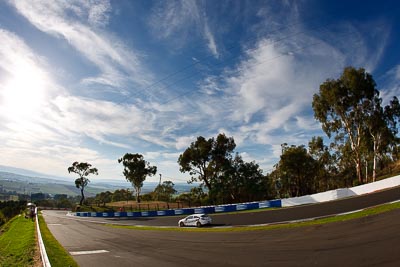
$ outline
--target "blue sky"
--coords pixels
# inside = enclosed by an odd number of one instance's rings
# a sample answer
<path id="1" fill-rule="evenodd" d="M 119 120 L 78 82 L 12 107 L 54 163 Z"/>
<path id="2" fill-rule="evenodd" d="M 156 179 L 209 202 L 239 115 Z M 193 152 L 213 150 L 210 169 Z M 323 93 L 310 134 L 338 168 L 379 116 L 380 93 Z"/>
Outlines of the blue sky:
<path id="1" fill-rule="evenodd" d="M 278 161 L 282 144 L 307 145 L 312 136 L 324 135 L 313 117 L 311 102 L 321 83 L 329 78 L 338 78 L 345 66 L 363 67 L 374 76 L 384 101 L 400 94 L 399 4 L 395 1 L 140 1 L 106 1 L 2 0 L 0 7 L 0 165 L 17 167 L 57 176 L 68 176 L 67 169 L 74 161 L 88 162 L 99 169 L 99 176 L 92 178 L 124 180 L 122 166 L 116 161 L 126 153 L 139 153 L 162 173 L 163 179 L 181 182 L 189 180 L 189 174 L 180 174 L 177 158 L 199 135 L 209 138 L 222 133 L 234 137 L 238 151 L 246 161 L 256 161 L 267 174 Z M 146 181 L 158 181 L 158 175 Z"/>

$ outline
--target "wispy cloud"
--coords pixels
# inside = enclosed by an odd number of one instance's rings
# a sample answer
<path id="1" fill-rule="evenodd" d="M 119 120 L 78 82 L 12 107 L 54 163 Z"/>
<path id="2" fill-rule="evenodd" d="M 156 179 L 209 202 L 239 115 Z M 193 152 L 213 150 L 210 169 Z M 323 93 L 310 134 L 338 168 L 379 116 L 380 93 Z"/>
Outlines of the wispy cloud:
<path id="1" fill-rule="evenodd" d="M 22 158 L 29 163 L 30 168 L 47 173 L 64 176 L 66 172 L 66 164 L 77 160 L 90 162 L 94 164 L 98 163 L 108 170 L 103 173 L 102 177 L 113 177 L 115 173 L 116 159 L 109 159 L 103 154 L 91 148 L 85 144 L 85 139 L 91 139 L 103 144 L 127 150 L 131 148 L 131 144 L 128 143 L 129 137 L 135 135 L 138 139 L 142 137 L 152 142 L 150 135 L 154 132 L 153 128 L 154 116 L 132 105 L 118 105 L 111 102 L 77 97 L 71 95 L 51 78 L 51 74 L 45 70 L 49 68 L 45 60 L 33 52 L 21 38 L 10 32 L 0 29 L 0 56 L 2 60 L 0 64 L 0 149 L 1 157 L 0 164 L 19 167 L 18 163 Z M 24 84 L 15 84 L 19 87 L 13 87 L 12 80 L 24 81 Z M 41 98 L 32 97 L 38 94 L 39 89 L 41 93 Z M 28 96 L 33 96 L 28 99 L 25 105 L 24 99 Z M 127 142 L 116 141 L 119 137 Z M 17 92 L 16 98 L 11 97 Z"/>
<path id="2" fill-rule="evenodd" d="M 129 48 L 120 40 L 116 37 L 105 33 L 100 28 L 105 26 L 108 22 L 111 6 L 109 2 L 105 0 L 91 1 L 62 1 L 42 0 L 40 1 L 19 0 L 15 1 L 9 1 L 14 5 L 18 12 L 29 20 L 38 29 L 55 37 L 65 40 L 90 61 L 94 63 L 100 71 L 99 75 L 85 78 L 83 83 L 97 83 L 110 86 L 121 89 L 131 82 L 141 85 L 146 85 L 152 80 L 151 75 L 144 69 L 141 59 L 140 53 L 134 51 Z"/>
<path id="3" fill-rule="evenodd" d="M 385 73 L 380 77 L 384 82 L 385 83 L 380 86 L 384 89 L 381 93 L 381 97 L 383 98 L 383 105 L 387 105 L 391 99 L 396 95 L 399 99 L 400 93 L 400 65 L 397 65 L 392 68 Z"/>
<path id="4" fill-rule="evenodd" d="M 210 51 L 214 56 L 218 58 L 219 56 L 219 54 L 217 46 L 213 35 L 209 28 L 209 26 L 207 22 L 205 22 L 204 25 L 204 36 L 208 43 L 208 47 Z"/>
<path id="5" fill-rule="evenodd" d="M 238 40 L 236 48 L 224 52 L 220 36 L 216 32 L 238 31 L 230 28 L 227 22 L 221 27 L 202 1 L 157 1 L 149 22 L 153 31 L 162 41 L 160 46 L 171 41 L 180 48 L 200 39 L 207 50 L 222 63 L 214 73 L 213 66 L 179 85 L 173 81 L 145 100 L 143 92 L 137 92 L 138 97 L 124 104 L 99 93 L 101 100 L 88 94 L 74 95 L 80 89 L 112 90 L 123 92 L 130 88 L 139 88 L 151 84 L 153 74 L 145 68 L 142 54 L 126 44 L 124 37 L 108 32 L 113 13 L 110 1 L 92 1 L 10 0 L 11 5 L 30 23 L 55 41 L 72 48 L 79 58 L 92 67 L 89 74 L 84 73 L 80 84 L 59 84 L 59 80 L 53 80 L 51 69 L 46 63 L 45 55 L 37 55 L 29 45 L 29 35 L 26 40 L 13 33 L 0 29 L 0 101 L 11 103 L 19 97 L 3 91 L 12 88 L 30 88 L 35 90 L 35 105 L 19 112 L 9 112 L 11 104 L 0 106 L 0 154 L 0 164 L 15 166 L 21 157 L 32 162 L 31 168 L 49 173 L 65 173 L 67 164 L 76 160 L 102 165 L 102 177 L 114 177 L 122 172 L 115 159 L 125 152 L 141 153 L 165 175 L 178 172 L 177 159 L 180 153 L 201 135 L 207 138 L 214 137 L 221 132 L 234 137 L 238 150 L 246 160 L 255 160 L 265 170 L 269 170 L 279 157 L 282 143 L 305 145 L 313 135 L 323 134 L 313 116 L 311 104 L 313 94 L 317 92 L 320 84 L 328 78 L 337 78 L 345 66 L 365 67 L 370 71 L 375 70 L 385 52 L 391 31 L 384 21 L 374 21 L 367 25 L 344 22 L 317 28 L 307 28 L 301 21 L 301 13 L 295 0 L 272 5 L 234 4 L 235 14 L 248 14 L 239 19 L 230 17 L 229 23 L 233 21 L 247 30 Z M 384 86 L 391 95 L 399 95 L 400 68 L 396 67 L 385 75 L 392 81 Z M 236 58 L 225 62 L 225 52 Z M 281 31 L 273 31 L 285 25 L 292 25 Z M 32 86 L 22 86 L 17 81 L 25 81 Z M 224 3 L 224 12 L 231 7 Z M 247 34 L 253 38 L 246 40 L 243 36 Z M 238 22 L 245 17 L 247 23 Z M 195 71 L 201 70 L 198 63 Z M 193 61 L 203 62 L 201 58 Z"/>
<path id="6" fill-rule="evenodd" d="M 205 39 L 207 47 L 214 57 L 219 57 L 218 47 L 216 43 L 214 35 L 210 28 L 205 9 L 201 1 L 189 0 L 185 0 L 183 1 L 161 1 L 154 7 L 152 16 L 149 23 L 154 32 L 159 38 L 164 39 L 173 40 L 173 44 L 179 44 L 182 46 L 191 40 L 193 41 L 193 37 L 196 36 Z"/>
<path id="7" fill-rule="evenodd" d="M 258 40 L 253 46 L 249 45 L 246 51 L 246 57 L 233 68 L 228 68 L 218 79 L 214 76 L 206 78 L 205 82 L 202 86 L 204 97 L 196 100 L 197 106 L 202 107 L 209 107 L 207 114 L 218 114 L 218 117 L 207 115 L 209 127 L 213 126 L 214 119 L 219 127 L 213 128 L 215 133 L 221 128 L 238 140 L 238 149 L 245 148 L 247 143 L 267 146 L 271 148 L 275 156 L 268 161 L 265 157 L 258 158 L 269 167 L 276 163 L 276 158 L 280 153 L 280 144 L 287 143 L 299 145 L 307 143 L 313 135 L 323 135 L 319 123 L 315 121 L 311 106 L 313 94 L 318 92 L 319 85 L 328 78 L 337 78 L 345 66 L 349 65 L 362 66 L 373 69 L 377 66 L 385 50 L 386 42 L 389 35 L 388 31 L 382 31 L 381 22 L 376 22 L 368 27 L 377 34 L 381 31 L 382 42 L 372 41 L 365 34 L 362 27 L 348 24 L 332 29 L 326 28 L 323 32 L 305 28 L 300 24 L 293 26 L 289 33 L 276 32 L 268 34 Z M 270 21 L 278 18 L 264 10 L 263 16 Z M 377 49 L 378 53 L 371 57 L 371 49 Z M 297 19 L 298 9 L 293 12 L 293 17 Z M 182 145 L 183 138 L 178 143 Z"/>

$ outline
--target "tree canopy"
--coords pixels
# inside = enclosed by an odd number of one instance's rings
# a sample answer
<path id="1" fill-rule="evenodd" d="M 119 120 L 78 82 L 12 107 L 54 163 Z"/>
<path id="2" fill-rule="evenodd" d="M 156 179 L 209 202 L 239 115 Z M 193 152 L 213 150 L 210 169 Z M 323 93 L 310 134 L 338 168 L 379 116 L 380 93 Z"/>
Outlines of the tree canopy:
<path id="1" fill-rule="evenodd" d="M 222 202 L 225 203 L 235 203 L 253 201 L 262 199 L 266 197 L 267 193 L 264 186 L 265 178 L 258 164 L 254 162 L 245 162 L 241 156 L 237 153 L 234 158 L 230 159 L 229 164 L 224 173 L 217 178 L 214 182 L 212 191 L 210 193 L 216 197 L 218 203 Z"/>
<path id="2" fill-rule="evenodd" d="M 137 154 L 126 153 L 122 158 L 118 159 L 118 162 L 123 164 L 124 168 L 123 173 L 127 181 L 131 182 L 135 190 L 136 194 L 136 200 L 139 204 L 140 200 L 140 195 L 141 189 L 145 180 L 147 176 L 152 176 L 156 174 L 157 170 L 157 166 L 150 166 L 150 163 L 144 160 L 143 155 L 135 153 Z"/>
<path id="3" fill-rule="evenodd" d="M 177 192 L 174 188 L 174 183 L 171 181 L 165 181 L 161 184 L 157 185 L 157 186 L 154 191 L 157 200 L 162 201 L 170 202 L 173 195 Z"/>
<path id="4" fill-rule="evenodd" d="M 371 157 L 373 158 L 373 180 L 375 180 L 377 158 L 386 153 L 389 147 L 396 145 L 397 123 L 399 119 L 400 113 L 399 103 L 397 97 L 393 97 L 393 99 L 387 107 L 382 107 L 382 100 L 379 96 L 379 92 L 376 88 L 376 84 L 372 76 L 362 68 L 358 69 L 351 67 L 346 67 L 339 79 L 335 80 L 329 79 L 320 86 L 319 94 L 314 95 L 312 104 L 315 118 L 321 122 L 322 128 L 329 138 L 333 137 L 337 148 L 341 152 L 341 157 L 351 159 L 355 165 L 358 182 L 361 183 L 367 182 L 367 175 L 363 179 L 362 170 L 362 166 L 363 162 L 368 162 Z"/>
<path id="5" fill-rule="evenodd" d="M 320 86 L 319 94 L 314 95 L 312 104 L 314 111 L 315 118 L 322 123 L 322 128 L 330 139 L 331 135 L 336 133 L 335 140 L 337 143 L 341 142 L 343 147 L 347 142 L 351 149 L 351 157 L 355 164 L 359 183 L 363 182 L 361 169 L 362 165 L 362 153 L 363 139 L 365 135 L 365 127 L 366 117 L 365 108 L 377 97 L 379 93 L 376 89 L 376 84 L 371 75 L 361 68 L 357 69 L 351 67 L 347 67 L 339 79 L 333 80 L 329 79 Z"/>
<path id="6" fill-rule="evenodd" d="M 282 174 L 282 178 L 285 179 L 288 186 L 287 190 L 289 190 L 291 196 L 298 196 L 315 193 L 314 185 L 315 173 L 317 169 L 316 161 L 313 159 L 304 146 L 285 146 L 281 155 L 279 164 L 280 170 Z"/>
<path id="7" fill-rule="evenodd" d="M 213 182 L 225 169 L 229 165 L 229 161 L 232 156 L 232 152 L 236 146 L 233 137 L 228 138 L 223 134 L 219 134 L 216 139 L 212 138 L 208 139 L 208 140 L 201 136 L 199 136 L 195 142 L 192 142 L 190 146 L 179 156 L 178 163 L 179 163 L 181 172 L 188 172 L 192 175 L 191 180 L 193 182 L 200 181 L 204 183 L 207 189 L 211 191 Z"/>

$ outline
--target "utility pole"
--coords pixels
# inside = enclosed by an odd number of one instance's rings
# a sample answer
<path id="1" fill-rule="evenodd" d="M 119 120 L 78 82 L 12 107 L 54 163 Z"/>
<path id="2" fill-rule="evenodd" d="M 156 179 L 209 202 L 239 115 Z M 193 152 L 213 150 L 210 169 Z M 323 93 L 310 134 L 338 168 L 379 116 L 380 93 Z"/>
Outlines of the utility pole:
<path id="1" fill-rule="evenodd" d="M 157 200 L 159 201 L 160 192 L 159 192 L 161 188 L 160 189 L 161 183 L 162 175 L 160 172 L 159 176 L 160 176 L 158 188 L 157 193 Z"/>

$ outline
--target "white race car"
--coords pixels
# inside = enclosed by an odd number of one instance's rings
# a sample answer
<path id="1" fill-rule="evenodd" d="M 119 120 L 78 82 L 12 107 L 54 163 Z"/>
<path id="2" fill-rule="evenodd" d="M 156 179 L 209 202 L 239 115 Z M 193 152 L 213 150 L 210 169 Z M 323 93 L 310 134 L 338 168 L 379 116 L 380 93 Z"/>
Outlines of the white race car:
<path id="1" fill-rule="evenodd" d="M 180 220 L 179 220 L 178 224 L 180 227 L 189 226 L 193 226 L 200 227 L 204 225 L 208 225 L 212 223 L 211 217 L 210 217 L 206 214 L 192 214 L 194 215 L 190 215 Z"/>

